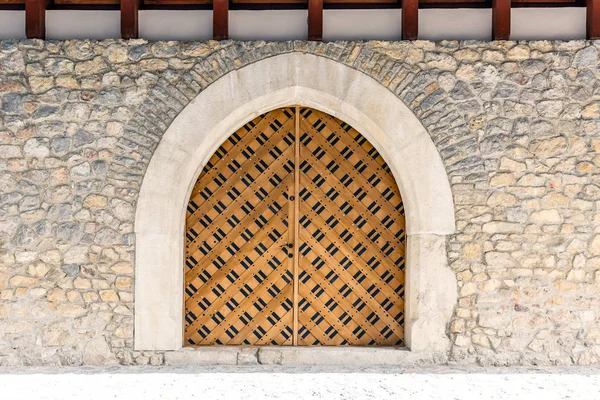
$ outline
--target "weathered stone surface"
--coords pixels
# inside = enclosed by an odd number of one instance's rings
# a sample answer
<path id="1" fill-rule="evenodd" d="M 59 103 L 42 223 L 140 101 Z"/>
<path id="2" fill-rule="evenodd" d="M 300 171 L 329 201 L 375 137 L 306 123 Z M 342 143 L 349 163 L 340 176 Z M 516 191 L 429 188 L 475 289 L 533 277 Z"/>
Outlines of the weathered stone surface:
<path id="1" fill-rule="evenodd" d="M 85 345 L 83 356 L 83 360 L 85 364 L 92 365 L 117 365 L 119 364 L 117 359 L 110 349 L 105 339 L 101 337 L 88 341 Z"/>
<path id="2" fill-rule="evenodd" d="M 145 170 L 163 133 L 182 108 L 200 92 L 227 71 L 288 51 L 310 52 L 342 62 L 374 78 L 398 96 L 421 120 L 441 155 L 454 193 L 457 233 L 448 238 L 448 259 L 457 276 L 459 300 L 448 333 L 453 342 L 449 357 L 455 363 L 514 364 L 598 363 L 600 351 L 600 321 L 590 310 L 600 309 L 600 81 L 597 75 L 598 49 L 593 42 L 508 42 L 503 46 L 493 43 L 455 42 L 343 42 L 321 43 L 291 42 L 201 42 L 75 41 L 5 41 L 0 47 L 0 305 L 0 331 L 8 345 L 0 348 L 0 366 L 4 359 L 27 359 L 34 364 L 120 364 L 174 362 L 175 356 L 133 350 L 134 226 L 135 206 Z M 235 353 L 226 362 L 255 362 L 254 353 Z M 218 354 L 205 359 L 222 361 Z"/>

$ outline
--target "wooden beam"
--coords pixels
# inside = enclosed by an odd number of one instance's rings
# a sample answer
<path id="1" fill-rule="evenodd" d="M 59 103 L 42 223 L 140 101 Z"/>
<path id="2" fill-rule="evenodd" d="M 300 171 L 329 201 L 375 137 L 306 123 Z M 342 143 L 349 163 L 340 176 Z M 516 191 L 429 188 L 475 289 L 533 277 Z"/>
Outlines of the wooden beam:
<path id="1" fill-rule="evenodd" d="M 402 40 L 418 40 L 418 16 L 419 0 L 402 0 Z"/>
<path id="2" fill-rule="evenodd" d="M 492 40 L 510 40 L 511 22 L 511 0 L 492 0 Z"/>
<path id="3" fill-rule="evenodd" d="M 600 39 L 600 0 L 587 0 L 586 6 L 587 8 L 587 39 Z"/>
<path id="4" fill-rule="evenodd" d="M 323 0 L 308 0 L 308 39 L 312 41 L 321 41 L 323 36 Z"/>
<path id="5" fill-rule="evenodd" d="M 214 40 L 228 40 L 228 26 L 229 4 L 229 0 L 213 0 L 213 36 Z"/>
<path id="6" fill-rule="evenodd" d="M 120 10 L 121 12 L 121 34 L 123 39 L 135 39 L 139 37 L 138 22 L 139 0 L 121 0 Z"/>
<path id="7" fill-rule="evenodd" d="M 45 39 L 45 34 L 46 4 L 46 0 L 26 0 L 25 7 L 25 19 L 26 37 L 29 39 Z"/>

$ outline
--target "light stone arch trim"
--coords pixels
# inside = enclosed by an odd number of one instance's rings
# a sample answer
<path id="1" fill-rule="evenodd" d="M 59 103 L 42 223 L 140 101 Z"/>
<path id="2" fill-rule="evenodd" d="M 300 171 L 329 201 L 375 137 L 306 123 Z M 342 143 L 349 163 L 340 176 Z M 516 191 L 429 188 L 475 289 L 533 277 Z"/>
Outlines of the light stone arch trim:
<path id="1" fill-rule="evenodd" d="M 453 200 L 446 172 L 439 154 L 424 127 L 403 102 L 383 86 L 368 76 L 345 65 L 323 57 L 300 53 L 289 53 L 265 59 L 226 74 L 200 93 L 177 117 L 164 134 L 149 164 L 143 180 L 137 205 L 135 225 L 136 248 L 135 263 L 135 318 L 134 349 L 139 350 L 177 350 L 182 348 L 183 328 L 183 235 L 186 206 L 193 186 L 204 165 L 224 140 L 233 132 L 257 116 L 276 108 L 293 105 L 303 105 L 324 111 L 352 125 L 374 145 L 389 165 L 398 184 L 405 205 L 407 233 L 405 336 L 408 349 L 428 357 L 446 354 L 450 345 L 446 332 L 457 298 L 456 279 L 447 264 L 445 235 L 453 233 L 455 228 Z"/>

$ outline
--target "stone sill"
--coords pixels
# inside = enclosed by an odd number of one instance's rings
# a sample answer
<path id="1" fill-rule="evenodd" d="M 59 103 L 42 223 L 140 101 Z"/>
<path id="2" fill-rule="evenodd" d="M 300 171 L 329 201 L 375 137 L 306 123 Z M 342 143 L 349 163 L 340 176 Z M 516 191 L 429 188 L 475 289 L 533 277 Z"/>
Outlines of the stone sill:
<path id="1" fill-rule="evenodd" d="M 209 347 L 183 348 L 179 351 L 165 352 L 165 365 L 176 366 L 203 365 L 283 365 L 287 366 L 308 365 L 364 366 L 387 365 L 407 366 L 445 361 L 445 356 L 437 357 L 430 354 L 421 354 L 413 352 L 404 347 L 285 347 L 281 346 L 265 347 L 250 347 L 224 346 L 222 347 Z"/>

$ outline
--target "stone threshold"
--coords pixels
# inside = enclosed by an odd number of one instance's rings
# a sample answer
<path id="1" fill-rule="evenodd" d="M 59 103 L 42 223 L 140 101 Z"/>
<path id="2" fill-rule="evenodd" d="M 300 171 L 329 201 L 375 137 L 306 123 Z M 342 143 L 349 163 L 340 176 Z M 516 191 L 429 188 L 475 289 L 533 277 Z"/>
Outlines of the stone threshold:
<path id="1" fill-rule="evenodd" d="M 307 365 L 365 366 L 388 365 L 406 366 L 426 363 L 447 361 L 442 357 L 415 353 L 404 347 L 286 347 L 282 346 L 254 347 L 222 346 L 224 347 L 206 347 L 184 348 L 180 350 L 164 353 L 165 365 L 173 366 L 204 365 L 282 365 L 290 366 Z"/>

